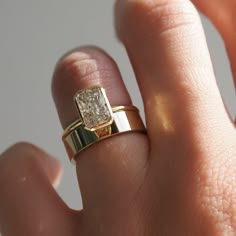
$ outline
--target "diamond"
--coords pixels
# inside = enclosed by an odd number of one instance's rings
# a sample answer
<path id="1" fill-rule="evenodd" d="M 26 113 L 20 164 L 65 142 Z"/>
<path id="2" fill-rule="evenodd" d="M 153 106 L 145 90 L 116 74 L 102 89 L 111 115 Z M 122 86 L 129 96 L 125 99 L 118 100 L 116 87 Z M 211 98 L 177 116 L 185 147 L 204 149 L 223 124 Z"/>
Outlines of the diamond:
<path id="1" fill-rule="evenodd" d="M 75 102 L 80 114 L 86 129 L 90 130 L 91 131 L 97 130 L 108 125 L 112 123 L 113 119 L 112 112 L 110 105 L 106 96 L 105 91 L 103 88 L 99 87 L 95 86 L 97 87 L 94 87 L 79 91 L 75 96 L 74 98 Z"/>

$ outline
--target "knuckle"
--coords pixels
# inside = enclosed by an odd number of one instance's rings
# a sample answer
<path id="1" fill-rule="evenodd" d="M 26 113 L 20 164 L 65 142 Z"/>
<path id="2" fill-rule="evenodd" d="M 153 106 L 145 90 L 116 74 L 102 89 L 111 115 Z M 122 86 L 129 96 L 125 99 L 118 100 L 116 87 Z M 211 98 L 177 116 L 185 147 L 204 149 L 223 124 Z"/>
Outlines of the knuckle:
<path id="1" fill-rule="evenodd" d="M 188 1 L 168 1 L 167 3 L 163 4 L 157 4 L 152 7 L 154 8 L 149 9 L 148 16 L 152 17 L 155 19 L 154 23 L 154 27 L 156 26 L 155 22 L 156 22 L 159 29 L 159 33 L 170 31 L 181 28 L 182 27 L 195 24 L 195 23 L 198 18 L 198 14 L 197 14 L 195 9 L 192 4 Z"/>
<path id="2" fill-rule="evenodd" d="M 164 32 L 176 30 L 181 28 L 185 26 L 192 25 L 199 22 L 199 16 L 196 9 L 190 1 L 182 0 L 171 0 L 173 1 L 162 0 L 148 1 L 141 0 L 137 1 L 127 1 L 125 8 L 123 5 L 123 12 L 122 16 L 118 16 L 118 24 L 117 22 L 118 32 L 120 27 L 121 31 L 121 37 L 123 36 L 122 31 L 122 27 L 129 30 L 133 28 L 126 22 L 131 22 L 131 23 L 135 29 L 137 25 L 146 33 L 152 35 L 157 33 L 160 34 Z M 119 25 L 119 19 L 122 21 Z M 123 32 L 124 34 L 127 32 Z M 126 20 L 129 19 L 129 21 Z"/>
<path id="3" fill-rule="evenodd" d="M 54 80 L 60 79 L 64 79 L 79 80 L 80 83 L 89 78 L 90 81 L 97 80 L 108 76 L 114 68 L 113 62 L 111 64 L 111 59 L 101 50 L 94 47 L 92 48 L 82 48 L 79 50 L 75 50 L 69 53 L 61 59 L 59 61 L 57 64 L 54 77 Z"/>
<path id="4" fill-rule="evenodd" d="M 59 71 L 63 74 L 67 76 L 73 76 L 75 75 L 80 77 L 80 78 L 92 73 L 95 73 L 97 70 L 97 64 L 93 59 L 89 58 L 78 52 L 74 52 L 65 58 L 63 60 L 60 64 Z"/>

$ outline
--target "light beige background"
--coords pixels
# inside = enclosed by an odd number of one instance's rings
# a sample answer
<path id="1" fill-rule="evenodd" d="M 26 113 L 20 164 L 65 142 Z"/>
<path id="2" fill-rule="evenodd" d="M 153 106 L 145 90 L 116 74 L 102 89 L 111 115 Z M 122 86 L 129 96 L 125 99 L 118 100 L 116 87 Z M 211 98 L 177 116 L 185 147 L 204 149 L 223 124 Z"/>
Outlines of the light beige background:
<path id="1" fill-rule="evenodd" d="M 93 0 L 39 1 L 25 0 L 18 1 L 8 0 L 0 0 L 0 120 L 0 152 L 8 146 L 20 140 L 29 141 L 38 145 L 59 158 L 64 166 L 64 176 L 58 191 L 70 207 L 81 208 L 81 201 L 74 167 L 68 161 L 60 138 L 62 131 L 59 123 L 50 92 L 51 77 L 55 63 L 60 56 L 68 50 L 74 47 L 86 44 L 95 44 L 105 49 L 115 58 L 121 70 L 126 83 L 135 103 L 141 108 L 141 101 L 129 61 L 122 46 L 115 37 L 113 26 L 113 5 L 114 1 L 108 0 L 97 1 Z M 202 18 L 215 68 L 218 83 L 223 96 L 231 114 L 235 114 L 235 97 L 231 75 L 223 44 L 216 31 L 207 20 Z"/>

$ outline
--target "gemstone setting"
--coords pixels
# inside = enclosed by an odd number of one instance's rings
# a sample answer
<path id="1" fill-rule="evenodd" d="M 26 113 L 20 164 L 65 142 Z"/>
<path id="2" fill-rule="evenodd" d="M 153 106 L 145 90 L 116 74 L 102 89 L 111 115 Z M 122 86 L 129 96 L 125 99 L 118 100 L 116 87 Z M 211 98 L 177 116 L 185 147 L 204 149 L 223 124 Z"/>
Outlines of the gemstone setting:
<path id="1" fill-rule="evenodd" d="M 113 122 L 113 115 L 111 107 L 105 93 L 104 89 L 98 86 L 94 86 L 96 87 L 91 87 L 77 92 L 74 98 L 75 103 L 80 115 L 86 130 L 93 131 L 100 129 L 109 125 Z"/>

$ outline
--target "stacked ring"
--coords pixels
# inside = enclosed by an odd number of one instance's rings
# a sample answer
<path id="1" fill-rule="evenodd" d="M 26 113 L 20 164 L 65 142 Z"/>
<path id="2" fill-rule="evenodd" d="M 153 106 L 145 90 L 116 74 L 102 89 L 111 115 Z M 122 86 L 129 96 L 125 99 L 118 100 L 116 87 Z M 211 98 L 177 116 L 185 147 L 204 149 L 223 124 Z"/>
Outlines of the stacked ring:
<path id="1" fill-rule="evenodd" d="M 70 160 L 74 163 L 76 159 L 76 155 L 81 151 L 93 144 L 104 139 L 128 132 L 146 132 L 145 127 L 139 114 L 139 110 L 133 106 L 117 106 L 111 107 L 108 100 L 105 91 L 102 87 L 94 86 L 89 88 L 79 91 L 75 94 L 74 99 L 75 104 L 79 113 L 79 119 L 74 122 L 65 129 L 62 138 L 63 141 Z"/>

